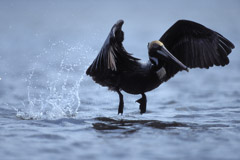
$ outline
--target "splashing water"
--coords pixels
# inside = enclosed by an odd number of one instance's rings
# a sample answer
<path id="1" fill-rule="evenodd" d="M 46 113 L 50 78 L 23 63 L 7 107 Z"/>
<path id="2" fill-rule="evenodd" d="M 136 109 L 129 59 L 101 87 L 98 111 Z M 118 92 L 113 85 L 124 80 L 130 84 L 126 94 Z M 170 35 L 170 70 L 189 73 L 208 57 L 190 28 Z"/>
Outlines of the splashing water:
<path id="1" fill-rule="evenodd" d="M 23 109 L 19 109 L 16 116 L 22 119 L 56 119 L 64 117 L 72 117 L 76 116 L 80 109 L 80 105 L 81 103 L 79 94 L 80 86 L 87 64 L 87 59 L 84 55 L 89 52 L 95 53 L 90 47 L 86 47 L 86 45 L 79 44 L 76 46 L 71 46 L 61 40 L 60 42 L 52 44 L 49 50 L 45 50 L 44 52 L 37 56 L 30 73 L 26 81 L 28 83 L 27 90 L 28 94 L 27 99 L 23 104 Z"/>

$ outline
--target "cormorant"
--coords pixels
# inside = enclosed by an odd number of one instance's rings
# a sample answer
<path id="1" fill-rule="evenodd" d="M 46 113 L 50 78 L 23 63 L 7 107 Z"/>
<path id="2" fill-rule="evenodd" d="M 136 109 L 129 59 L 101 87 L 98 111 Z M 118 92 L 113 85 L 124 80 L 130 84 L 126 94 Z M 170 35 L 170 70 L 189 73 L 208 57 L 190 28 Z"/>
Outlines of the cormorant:
<path id="1" fill-rule="evenodd" d="M 114 24 L 97 57 L 89 67 L 86 72 L 86 74 L 91 76 L 95 82 L 103 86 L 107 86 L 110 90 L 116 91 L 119 95 L 120 103 L 119 101 L 118 113 L 123 114 L 124 103 L 123 96 L 120 91 L 122 90 L 130 94 L 141 94 L 143 97 L 136 101 L 140 104 L 140 113 L 142 114 L 146 112 L 146 105 L 147 99 L 145 93 L 158 87 L 162 83 L 167 81 L 180 71 L 184 70 L 188 71 L 188 68 L 208 68 L 214 66 L 226 66 L 229 62 L 228 56 L 234 47 L 234 44 L 220 34 L 198 23 L 187 20 L 179 20 L 166 31 L 160 39 L 148 43 L 148 51 L 149 61 L 146 63 L 141 63 L 139 59 L 134 57 L 125 50 L 122 43 L 124 39 L 124 33 L 122 30 L 123 20 L 119 20 Z"/>

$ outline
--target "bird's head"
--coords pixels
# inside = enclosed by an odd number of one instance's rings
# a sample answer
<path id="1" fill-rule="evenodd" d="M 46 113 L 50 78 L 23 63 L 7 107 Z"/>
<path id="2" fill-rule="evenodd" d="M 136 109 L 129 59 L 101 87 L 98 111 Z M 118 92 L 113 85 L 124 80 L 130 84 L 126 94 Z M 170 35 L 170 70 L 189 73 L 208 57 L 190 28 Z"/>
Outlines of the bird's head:
<path id="1" fill-rule="evenodd" d="M 179 66 L 184 70 L 188 71 L 188 68 L 180 61 L 169 52 L 166 48 L 162 42 L 158 41 L 153 41 L 149 43 L 148 44 L 148 50 L 149 58 L 152 64 L 156 66 L 159 66 L 164 65 L 160 63 L 162 62 L 166 63 L 170 62 L 174 62 L 177 65 Z"/>

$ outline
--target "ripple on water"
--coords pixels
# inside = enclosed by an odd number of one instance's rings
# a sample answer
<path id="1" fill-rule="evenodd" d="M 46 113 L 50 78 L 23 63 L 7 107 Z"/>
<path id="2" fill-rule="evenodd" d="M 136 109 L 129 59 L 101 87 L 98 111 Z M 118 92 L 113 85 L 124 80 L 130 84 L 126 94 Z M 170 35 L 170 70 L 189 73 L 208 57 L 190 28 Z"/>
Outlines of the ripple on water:
<path id="1" fill-rule="evenodd" d="M 72 118 L 60 118 L 62 119 L 52 120 L 42 120 L 42 122 L 50 123 L 51 124 L 62 125 L 67 123 L 72 124 L 78 124 L 76 125 L 85 123 L 85 120 Z"/>
<path id="2" fill-rule="evenodd" d="M 180 111 L 199 111 L 203 109 L 200 107 L 193 106 L 189 106 L 187 107 L 179 107 L 175 108 L 175 110 Z"/>
<path id="3" fill-rule="evenodd" d="M 203 116 L 199 114 L 188 114 L 190 115 L 182 114 L 178 114 L 173 117 L 174 118 L 183 118 L 181 119 L 190 118 L 198 118 Z"/>
<path id="4" fill-rule="evenodd" d="M 31 138 L 42 139 L 57 140 L 62 140 L 67 139 L 62 136 L 55 134 L 34 134 L 26 137 Z"/>

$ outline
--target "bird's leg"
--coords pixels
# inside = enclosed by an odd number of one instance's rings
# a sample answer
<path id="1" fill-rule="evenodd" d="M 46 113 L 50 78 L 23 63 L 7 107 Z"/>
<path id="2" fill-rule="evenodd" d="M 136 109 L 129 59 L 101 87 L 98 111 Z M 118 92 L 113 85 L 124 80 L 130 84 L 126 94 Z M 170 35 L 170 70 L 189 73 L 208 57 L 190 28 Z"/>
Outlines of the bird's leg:
<path id="1" fill-rule="evenodd" d="M 145 94 L 144 93 L 140 94 L 142 95 L 142 98 L 139 99 L 135 102 L 138 102 L 140 104 L 139 109 L 140 109 L 140 113 L 142 114 L 146 112 L 146 107 L 147 99 Z"/>
<path id="2" fill-rule="evenodd" d="M 123 110 L 124 106 L 123 96 L 119 90 L 117 90 L 117 92 L 119 95 L 119 101 L 120 99 L 119 103 L 118 114 L 121 114 L 119 113 L 123 114 Z"/>

